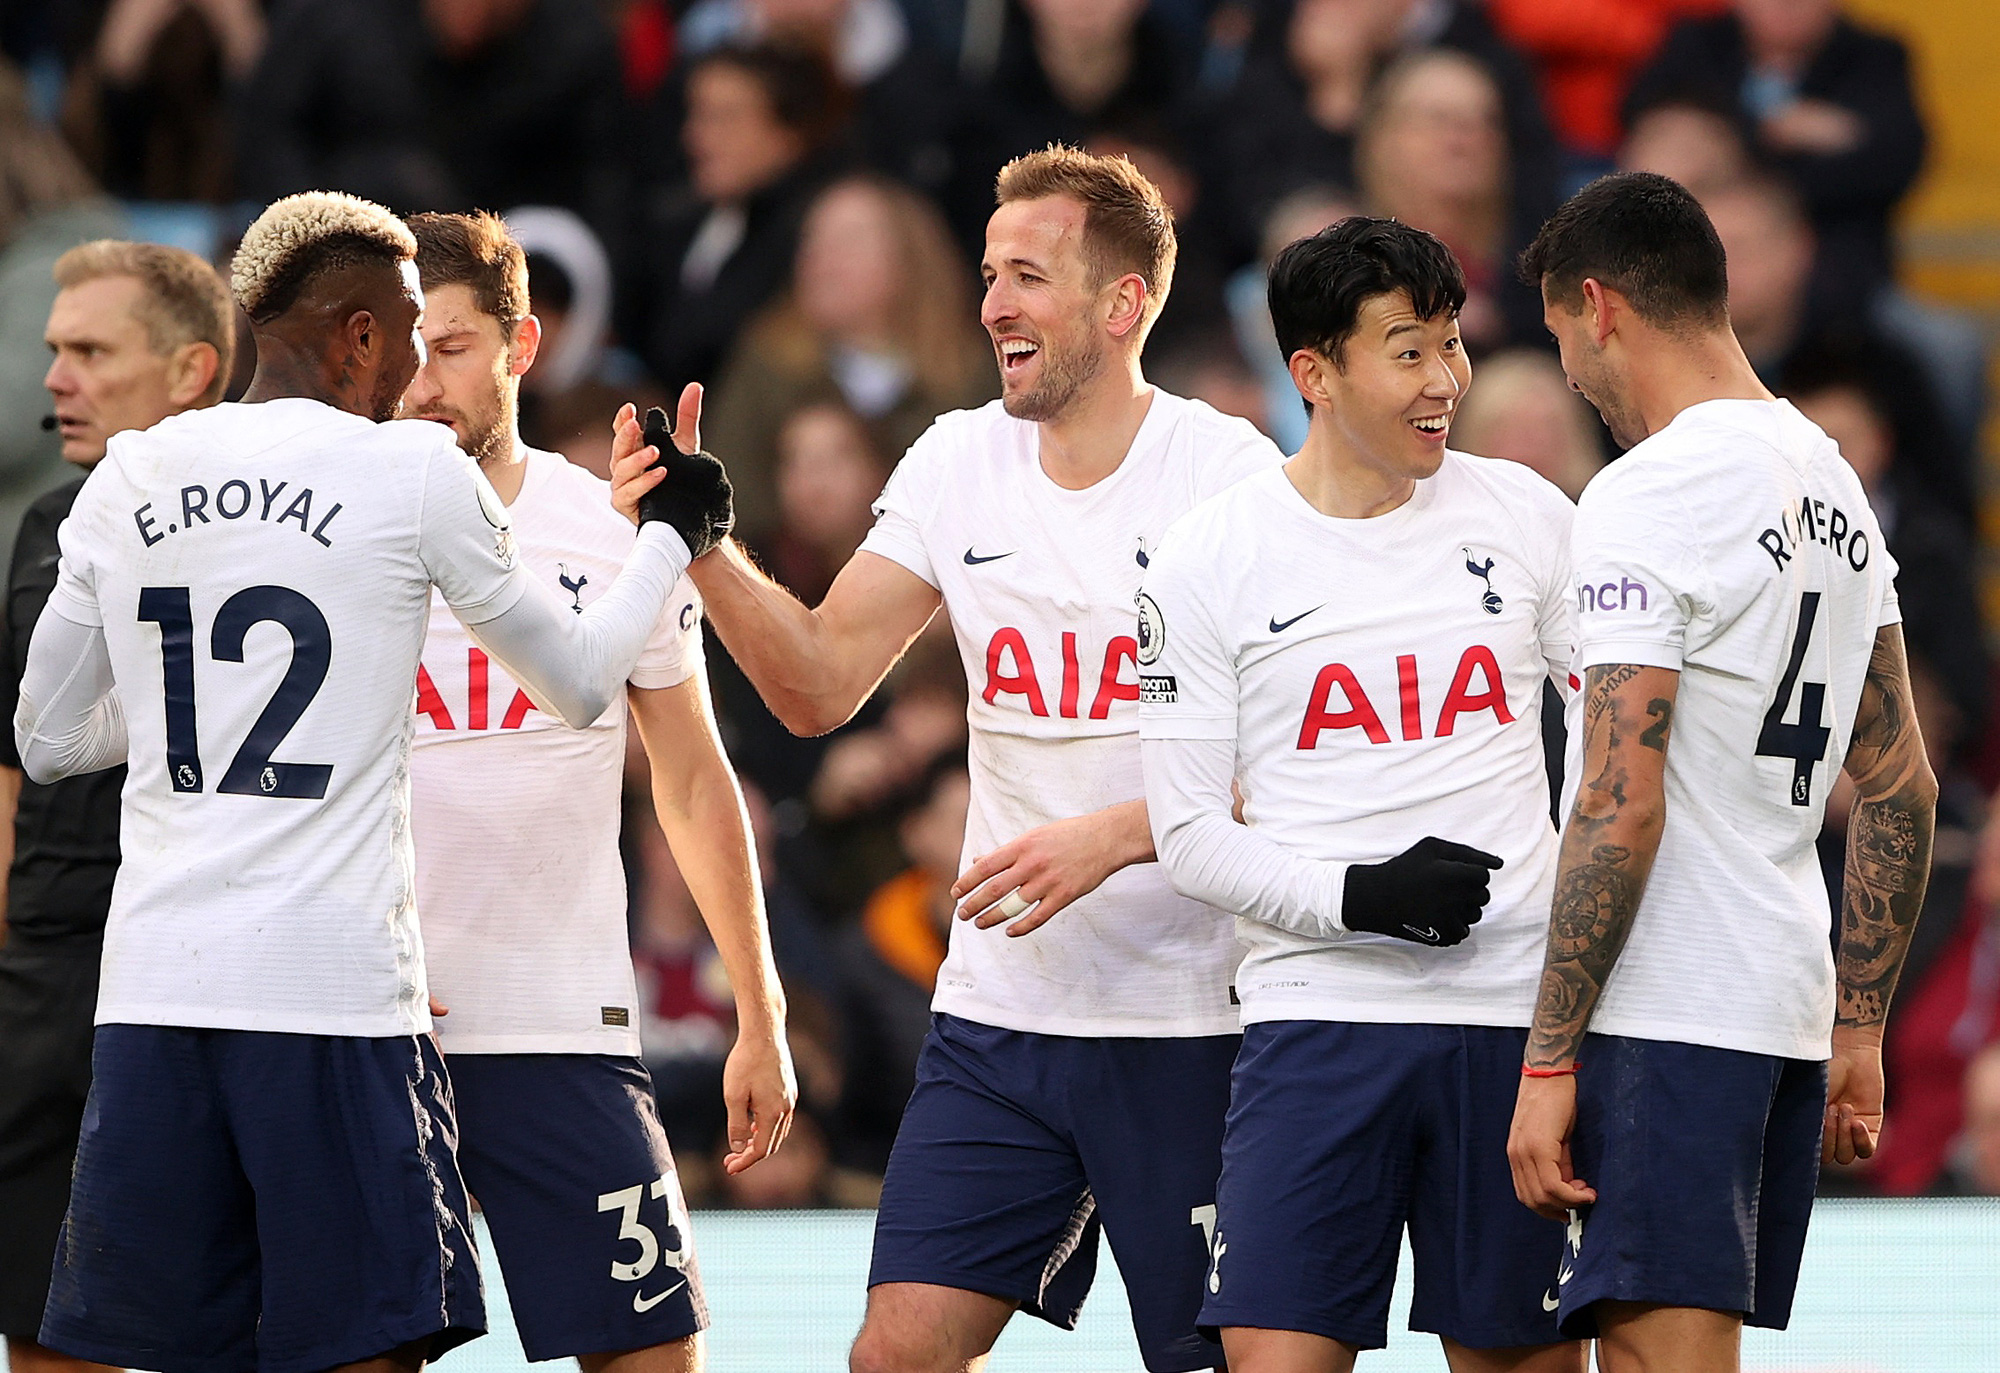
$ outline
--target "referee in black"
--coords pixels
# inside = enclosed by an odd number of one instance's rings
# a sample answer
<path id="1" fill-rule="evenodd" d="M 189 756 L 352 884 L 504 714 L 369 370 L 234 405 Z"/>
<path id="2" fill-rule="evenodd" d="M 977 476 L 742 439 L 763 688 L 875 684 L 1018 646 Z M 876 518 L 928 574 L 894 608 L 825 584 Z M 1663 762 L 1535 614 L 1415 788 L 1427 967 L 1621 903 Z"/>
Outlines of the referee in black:
<path id="1" fill-rule="evenodd" d="M 0 856 L 6 858 L 6 938 L 0 945 L 0 1325 L 12 1373 L 84 1373 L 97 1367 L 44 1349 L 38 1338 L 88 1090 L 101 945 L 117 866 L 122 767 L 41 786 L 22 777 L 11 725 L 33 628 L 57 579 L 59 527 L 84 483 L 80 476 L 36 500 L 25 513 L 12 555 L 0 628 Z M 111 435 L 219 401 L 229 380 L 234 352 L 235 305 L 221 277 L 197 255 L 158 245 L 102 240 L 69 250 L 54 266 L 58 292 L 45 333 L 53 357 L 45 380 L 65 459 L 87 471 L 102 458 Z"/>

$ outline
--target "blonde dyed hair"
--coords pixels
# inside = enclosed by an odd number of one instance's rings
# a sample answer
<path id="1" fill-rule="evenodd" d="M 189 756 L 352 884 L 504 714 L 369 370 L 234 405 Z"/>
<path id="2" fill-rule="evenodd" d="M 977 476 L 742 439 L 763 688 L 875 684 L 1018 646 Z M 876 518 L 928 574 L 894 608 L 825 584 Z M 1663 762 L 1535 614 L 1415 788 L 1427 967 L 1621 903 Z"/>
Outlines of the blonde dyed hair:
<path id="1" fill-rule="evenodd" d="M 365 261 L 406 261 L 414 259 L 418 245 L 408 226 L 391 211 L 376 203 L 342 192 L 306 192 L 282 198 L 269 206 L 246 231 L 231 266 L 231 284 L 237 300 L 254 323 L 264 324 L 288 311 L 314 276 Z"/>
<path id="2" fill-rule="evenodd" d="M 196 404 L 204 406 L 220 401 L 232 373 L 236 336 L 235 306 L 227 286 L 209 262 L 183 248 L 103 238 L 74 247 L 57 259 L 52 272 L 58 288 L 67 289 L 104 278 L 125 277 L 135 280 L 142 289 L 133 314 L 145 330 L 152 352 L 163 357 L 186 345 L 205 342 L 219 355 L 215 376 Z"/>
<path id="3" fill-rule="evenodd" d="M 1149 328 L 1164 304 L 1171 287 L 1178 249 L 1173 215 L 1158 187 L 1126 157 L 1099 155 L 1058 143 L 1014 159 L 1001 170 L 996 181 L 996 202 L 1001 205 L 1054 196 L 1071 197 L 1085 208 L 1082 251 L 1101 285 L 1128 273 L 1138 274 L 1148 287 L 1142 327 Z"/>

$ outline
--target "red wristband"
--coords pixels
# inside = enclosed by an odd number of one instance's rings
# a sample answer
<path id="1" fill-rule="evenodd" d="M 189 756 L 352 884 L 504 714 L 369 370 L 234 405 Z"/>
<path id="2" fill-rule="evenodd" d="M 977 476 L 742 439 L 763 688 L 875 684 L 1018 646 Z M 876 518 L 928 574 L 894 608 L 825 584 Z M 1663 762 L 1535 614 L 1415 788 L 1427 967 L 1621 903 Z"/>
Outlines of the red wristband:
<path id="1" fill-rule="evenodd" d="M 1563 1068 L 1536 1068 L 1524 1064 L 1521 1070 L 1523 1076 L 1531 1078 L 1555 1078 L 1577 1074 L 1581 1062 L 1573 1062 L 1570 1066 Z"/>

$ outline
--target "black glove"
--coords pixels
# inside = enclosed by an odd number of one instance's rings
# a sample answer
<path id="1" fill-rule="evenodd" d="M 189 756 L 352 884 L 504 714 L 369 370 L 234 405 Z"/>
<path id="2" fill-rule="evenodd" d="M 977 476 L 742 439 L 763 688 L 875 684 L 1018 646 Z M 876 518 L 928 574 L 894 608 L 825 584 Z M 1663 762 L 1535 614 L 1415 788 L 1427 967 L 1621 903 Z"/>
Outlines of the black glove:
<path id="1" fill-rule="evenodd" d="M 1341 920 L 1351 930 L 1362 930 L 1434 947 L 1454 946 L 1468 937 L 1470 926 L 1478 922 L 1489 896 L 1489 872 L 1503 866 L 1502 859 L 1474 848 L 1429 836 L 1393 858 L 1382 863 L 1350 866 L 1345 880 Z"/>
<path id="2" fill-rule="evenodd" d="M 648 410 L 644 423 L 644 442 L 657 450 L 660 456 L 652 466 L 666 469 L 668 477 L 638 499 L 638 513 L 641 524 L 654 521 L 666 522 L 679 533 L 696 559 L 704 555 L 722 541 L 734 525 L 732 486 L 721 463 L 706 451 L 687 456 L 673 444 L 665 411 L 655 407 Z"/>

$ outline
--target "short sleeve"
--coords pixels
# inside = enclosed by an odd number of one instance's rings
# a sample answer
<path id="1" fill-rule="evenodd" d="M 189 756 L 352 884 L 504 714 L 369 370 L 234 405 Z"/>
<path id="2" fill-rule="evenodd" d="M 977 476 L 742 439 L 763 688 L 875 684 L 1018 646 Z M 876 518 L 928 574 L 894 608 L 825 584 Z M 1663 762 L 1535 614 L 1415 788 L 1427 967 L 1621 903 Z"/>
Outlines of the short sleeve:
<path id="1" fill-rule="evenodd" d="M 1139 617 L 1140 734 L 1142 739 L 1236 739 L 1238 726 L 1238 686 L 1232 653 L 1214 617 L 1215 569 L 1204 566 L 1202 540 L 1189 538 L 1185 528 L 1171 528 L 1150 560 L 1138 601 Z"/>
<path id="2" fill-rule="evenodd" d="M 859 548 L 898 563 L 934 588 L 942 589 L 924 538 L 924 530 L 940 496 L 945 443 L 941 423 L 934 423 L 908 450 L 872 507 L 875 523 Z"/>
<path id="3" fill-rule="evenodd" d="M 1679 671 L 1683 667 L 1687 632 L 1697 601 L 1680 525 L 1678 502 L 1647 499 L 1601 479 L 1585 493 L 1572 526 L 1571 554 L 1577 601 L 1577 670 L 1620 662 Z"/>
<path id="4" fill-rule="evenodd" d="M 1247 421 L 1225 416 L 1216 436 L 1220 441 L 1199 460 L 1196 499 L 1197 503 L 1225 490 L 1246 478 L 1283 462 L 1284 456 L 1274 443 Z"/>
<path id="5" fill-rule="evenodd" d="M 1882 596 L 1876 625 L 1878 629 L 1903 623 L 1896 583 L 1899 567 L 1884 545 L 1879 555 L 1882 560 Z"/>
<path id="6" fill-rule="evenodd" d="M 93 482 L 87 480 L 69 515 L 58 528 L 57 539 L 60 555 L 56 584 L 50 595 L 49 604 L 66 619 L 79 625 L 101 627 L 103 622 L 95 581 L 95 564 L 100 539 L 99 500 L 94 499 Z"/>
<path id="7" fill-rule="evenodd" d="M 652 636 L 648 641 L 629 680 L 631 685 L 644 689 L 663 689 L 678 686 L 702 671 L 705 662 L 701 629 L 702 603 L 691 579 L 684 574 L 674 586 Z"/>
<path id="8" fill-rule="evenodd" d="M 481 624 L 510 610 L 527 591 L 528 579 L 518 556 L 507 509 L 475 463 L 453 444 L 448 443 L 433 451 L 428 460 L 420 519 L 419 556 L 429 576 L 460 620 L 469 626 Z"/>

